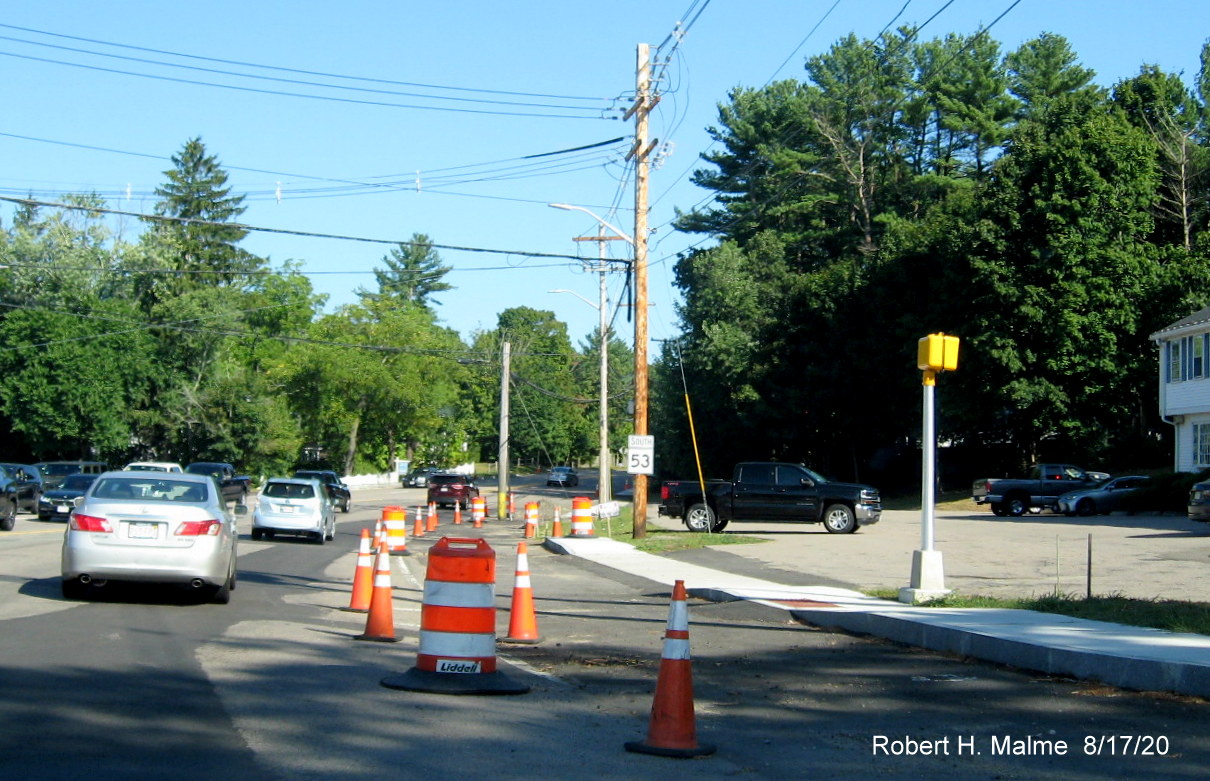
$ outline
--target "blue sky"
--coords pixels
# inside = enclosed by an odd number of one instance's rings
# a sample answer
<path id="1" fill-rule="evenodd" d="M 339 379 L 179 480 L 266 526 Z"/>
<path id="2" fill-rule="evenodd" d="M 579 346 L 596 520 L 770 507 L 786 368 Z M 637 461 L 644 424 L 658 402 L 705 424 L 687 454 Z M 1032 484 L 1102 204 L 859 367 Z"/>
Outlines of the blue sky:
<path id="1" fill-rule="evenodd" d="M 660 165 L 651 173 L 651 337 L 666 338 L 677 333 L 672 268 L 677 253 L 704 240 L 672 231 L 674 209 L 689 210 L 709 195 L 688 182 L 728 89 L 801 75 L 803 58 L 823 52 L 844 34 L 872 38 L 888 25 L 928 22 L 921 39 L 971 32 L 996 21 L 990 32 L 1006 52 L 1044 31 L 1061 34 L 1107 87 L 1150 63 L 1194 80 L 1201 46 L 1210 33 L 1210 5 L 1202 0 L 955 0 L 776 0 L 615 0 L 609 4 L 546 0 L 419 2 L 210 1 L 202 4 L 123 0 L 108 2 L 9 2 L 0 27 L 0 83 L 5 84 L 0 122 L 0 195 L 54 200 L 62 193 L 98 191 L 117 209 L 150 212 L 171 155 L 197 135 L 228 170 L 233 191 L 247 194 L 245 224 L 390 242 L 426 232 L 438 245 L 595 257 L 598 245 L 571 240 L 597 231 L 595 218 L 547 207 L 553 201 L 585 206 L 629 233 L 633 228 L 633 180 L 622 159 L 627 141 L 578 152 L 547 155 L 632 135 L 634 124 L 617 119 L 633 91 L 637 43 L 674 51 L 666 66 L 650 134 L 662 143 Z M 498 311 L 520 305 L 555 311 L 577 343 L 596 328 L 597 311 L 574 296 L 547 291 L 568 288 L 595 302 L 597 279 L 572 260 L 442 249 L 455 290 L 441 295 L 440 317 L 463 335 L 495 325 Z M 372 273 L 391 244 L 257 232 L 244 245 L 274 263 L 295 259 L 333 306 L 354 301 L 354 288 L 375 286 Z M 133 237 L 141 227 L 129 217 L 113 224 Z M 692 23 L 679 42 L 670 37 L 679 21 Z M 613 322 L 625 339 L 631 327 L 622 313 Z M 621 275 L 609 284 L 613 304 L 621 296 Z M 624 242 L 611 242 L 611 256 L 624 257 Z M 315 86 L 319 82 L 359 88 L 354 92 Z M 256 80 L 219 71 L 260 75 Z M 6 223 L 12 207 L 0 205 Z"/>

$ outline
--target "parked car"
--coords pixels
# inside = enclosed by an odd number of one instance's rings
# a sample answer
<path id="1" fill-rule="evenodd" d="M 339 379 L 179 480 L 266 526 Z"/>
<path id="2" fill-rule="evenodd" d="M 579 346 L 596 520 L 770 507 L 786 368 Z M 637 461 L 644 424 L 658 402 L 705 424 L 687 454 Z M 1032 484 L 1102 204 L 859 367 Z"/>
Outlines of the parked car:
<path id="1" fill-rule="evenodd" d="M 571 466 L 556 466 L 551 469 L 547 475 L 546 480 L 546 486 L 577 486 L 579 481 L 576 471 Z"/>
<path id="2" fill-rule="evenodd" d="M 1187 509 L 1187 516 L 1190 520 L 1199 521 L 1210 521 L 1210 481 L 1195 483 L 1190 490 Z"/>
<path id="3" fill-rule="evenodd" d="M 84 495 L 92 484 L 97 479 L 98 475 L 85 473 L 77 473 L 67 476 L 59 487 L 44 492 L 39 500 L 37 512 L 40 520 L 59 521 L 66 522 L 75 508 L 75 501 Z"/>
<path id="4" fill-rule="evenodd" d="M 185 467 L 185 473 L 204 475 L 212 477 L 218 485 L 224 500 L 242 506 L 246 504 L 247 495 L 251 490 L 251 477 L 237 475 L 232 464 L 224 462 L 194 462 Z"/>
<path id="5" fill-rule="evenodd" d="M 253 540 L 259 540 L 263 537 L 273 538 L 277 534 L 299 535 L 308 537 L 318 544 L 334 539 L 335 531 L 335 513 L 332 501 L 323 482 L 312 478 L 271 478 L 262 486 L 253 514 L 251 535 Z"/>
<path id="6" fill-rule="evenodd" d="M 972 486 L 972 498 L 976 504 L 988 504 L 994 515 L 1018 517 L 1028 512 L 1039 512 L 1044 509 L 1055 509 L 1059 496 L 1072 491 L 1095 487 L 1110 478 L 1109 473 L 1087 470 L 1068 464 L 1041 463 L 1033 466 L 1026 478 L 996 478 L 975 480 Z"/>
<path id="7" fill-rule="evenodd" d="M 1089 516 L 1121 510 L 1127 497 L 1145 487 L 1151 480 L 1145 476 L 1133 475 L 1112 478 L 1095 487 L 1069 492 L 1060 496 L 1057 502 L 1056 509 L 1068 516 Z"/>
<path id="8" fill-rule="evenodd" d="M 34 465 L 41 473 L 43 481 L 43 490 L 48 490 L 58 487 L 67 475 L 77 473 L 100 474 L 108 470 L 109 466 L 105 462 L 76 460 L 78 461 L 52 461 L 40 462 Z"/>
<path id="9" fill-rule="evenodd" d="M 153 462 L 143 461 L 141 462 L 131 462 L 124 467 L 124 471 L 153 471 L 175 473 L 182 473 L 184 470 L 179 463 L 171 462 Z"/>
<path id="10" fill-rule="evenodd" d="M 36 512 L 39 498 L 43 490 L 43 479 L 40 471 L 32 465 L 5 462 L 0 464 L 0 493 L 15 500 L 17 507 L 17 511 Z"/>
<path id="11" fill-rule="evenodd" d="M 62 547 L 61 580 L 63 595 L 70 599 L 87 598 L 93 590 L 111 581 L 180 584 L 206 594 L 214 602 L 227 603 L 236 584 L 237 538 L 236 515 L 229 511 L 212 478 L 208 475 L 147 473 L 117 471 L 100 474 L 84 496 L 69 520 Z"/>
<path id="12" fill-rule="evenodd" d="M 427 501 L 439 506 L 450 505 L 458 505 L 465 509 L 469 509 L 471 500 L 479 496 L 479 490 L 473 477 L 459 474 L 447 473 L 429 475 L 427 482 Z"/>
<path id="13" fill-rule="evenodd" d="M 426 487 L 429 476 L 442 472 L 439 468 L 433 467 L 421 467 L 400 478 L 404 487 Z"/>
<path id="14" fill-rule="evenodd" d="M 299 470 L 294 473 L 294 478 L 307 479 L 315 479 L 325 484 L 329 495 L 334 505 L 340 508 L 341 512 L 349 513 L 351 505 L 351 493 L 349 488 L 333 470 Z"/>

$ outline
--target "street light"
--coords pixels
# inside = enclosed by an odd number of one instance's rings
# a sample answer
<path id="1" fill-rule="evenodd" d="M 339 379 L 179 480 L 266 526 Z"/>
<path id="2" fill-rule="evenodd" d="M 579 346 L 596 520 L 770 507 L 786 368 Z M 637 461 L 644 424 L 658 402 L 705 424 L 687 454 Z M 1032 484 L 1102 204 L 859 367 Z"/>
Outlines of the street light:
<path id="1" fill-rule="evenodd" d="M 596 270 L 599 274 L 599 304 L 595 304 L 574 291 L 562 289 L 548 291 L 570 293 L 599 310 L 599 348 L 600 352 L 599 407 L 598 501 L 603 503 L 612 499 L 611 459 L 608 441 L 608 396 L 607 385 L 608 363 L 608 327 L 607 318 L 608 304 L 606 278 L 607 265 L 605 255 L 605 241 L 619 239 L 626 241 L 633 246 L 634 242 L 630 237 L 605 220 L 586 208 L 567 204 L 551 203 L 550 207 L 584 212 L 598 221 L 599 225 L 598 235 L 594 237 L 577 237 L 573 240 L 597 241 L 599 245 L 599 258 Z M 618 236 L 605 236 L 604 228 L 612 230 Z"/>

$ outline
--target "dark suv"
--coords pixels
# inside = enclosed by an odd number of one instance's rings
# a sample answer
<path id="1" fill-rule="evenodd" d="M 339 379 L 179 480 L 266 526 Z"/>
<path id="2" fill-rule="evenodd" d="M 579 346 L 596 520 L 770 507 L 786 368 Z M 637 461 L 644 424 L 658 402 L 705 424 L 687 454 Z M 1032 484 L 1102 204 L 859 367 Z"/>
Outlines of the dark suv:
<path id="1" fill-rule="evenodd" d="M 102 462 L 92 461 L 48 461 L 38 463 L 34 465 L 41 472 L 43 481 L 43 490 L 50 490 L 58 487 L 67 475 L 76 473 L 95 474 L 100 474 L 108 470 L 108 465 Z"/>
<path id="2" fill-rule="evenodd" d="M 340 508 L 341 512 L 349 513 L 351 504 L 351 492 L 347 486 L 333 470 L 297 470 L 292 477 L 302 479 L 317 479 L 326 486 L 330 498 L 334 506 Z"/>
<path id="3" fill-rule="evenodd" d="M 43 481 L 41 472 L 33 466 L 25 464 L 7 463 L 0 463 L 0 492 L 15 499 L 18 511 L 31 512 L 37 512 L 39 498 L 43 491 Z"/>
<path id="4" fill-rule="evenodd" d="M 441 473 L 428 476 L 427 501 L 438 506 L 447 505 L 459 505 L 464 509 L 469 509 L 471 500 L 479 496 L 479 490 L 473 477 L 457 474 L 451 474 Z"/>

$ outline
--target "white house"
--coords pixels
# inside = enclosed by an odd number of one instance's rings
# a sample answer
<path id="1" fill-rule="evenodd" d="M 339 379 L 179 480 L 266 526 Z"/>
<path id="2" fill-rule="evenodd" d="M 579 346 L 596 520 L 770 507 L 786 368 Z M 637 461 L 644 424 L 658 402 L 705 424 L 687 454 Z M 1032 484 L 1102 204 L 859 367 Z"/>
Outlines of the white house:
<path id="1" fill-rule="evenodd" d="M 1210 352 L 1210 307 L 1207 307 L 1152 334 L 1150 338 L 1159 346 L 1159 410 L 1163 420 L 1174 427 L 1174 467 L 1175 471 L 1194 472 L 1210 468 Z"/>

